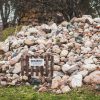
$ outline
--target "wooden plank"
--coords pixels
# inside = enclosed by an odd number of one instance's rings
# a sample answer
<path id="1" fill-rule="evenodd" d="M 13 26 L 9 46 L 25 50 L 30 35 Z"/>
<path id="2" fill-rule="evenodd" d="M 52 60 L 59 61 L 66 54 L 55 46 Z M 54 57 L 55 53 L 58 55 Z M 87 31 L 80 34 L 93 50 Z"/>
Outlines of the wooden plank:
<path id="1" fill-rule="evenodd" d="M 36 67 L 36 76 L 40 75 L 39 74 L 39 69 L 37 65 Z"/>
<path id="2" fill-rule="evenodd" d="M 53 75 L 53 70 L 54 62 L 54 58 L 55 57 L 51 56 L 51 78 Z"/>
<path id="3" fill-rule="evenodd" d="M 40 73 L 42 77 L 44 73 L 44 71 L 43 66 L 40 67 Z"/>
<path id="4" fill-rule="evenodd" d="M 26 55 L 26 76 L 30 75 L 29 74 L 29 57 L 30 56 Z"/>
<path id="5" fill-rule="evenodd" d="M 46 55 L 46 65 L 45 66 L 46 76 L 48 76 L 48 55 Z"/>
<path id="6" fill-rule="evenodd" d="M 23 60 L 23 56 L 21 56 L 21 75 L 24 76 L 24 67 Z"/>
<path id="7" fill-rule="evenodd" d="M 34 76 L 34 68 L 35 67 L 31 66 L 31 76 Z"/>

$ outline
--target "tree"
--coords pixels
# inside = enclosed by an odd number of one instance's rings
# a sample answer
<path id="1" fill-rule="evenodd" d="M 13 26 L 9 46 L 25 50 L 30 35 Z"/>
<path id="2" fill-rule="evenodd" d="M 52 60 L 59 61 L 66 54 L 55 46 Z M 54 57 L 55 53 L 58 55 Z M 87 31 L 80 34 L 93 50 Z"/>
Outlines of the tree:
<path id="1" fill-rule="evenodd" d="M 0 3 L 0 12 L 3 25 L 4 28 L 8 26 L 8 23 L 7 22 L 9 18 L 10 10 L 11 12 L 10 0 L 1 0 Z"/>

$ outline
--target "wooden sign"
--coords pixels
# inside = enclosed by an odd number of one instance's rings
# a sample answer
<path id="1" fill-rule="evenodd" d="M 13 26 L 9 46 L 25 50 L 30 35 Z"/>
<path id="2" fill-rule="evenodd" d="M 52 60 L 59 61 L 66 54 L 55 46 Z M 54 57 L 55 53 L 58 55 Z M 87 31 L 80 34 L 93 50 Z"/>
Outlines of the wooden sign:
<path id="1" fill-rule="evenodd" d="M 39 66 L 44 66 L 44 59 L 40 59 L 36 58 L 37 59 L 33 58 L 31 59 L 29 59 L 29 66 L 36 66 L 34 67 Z"/>

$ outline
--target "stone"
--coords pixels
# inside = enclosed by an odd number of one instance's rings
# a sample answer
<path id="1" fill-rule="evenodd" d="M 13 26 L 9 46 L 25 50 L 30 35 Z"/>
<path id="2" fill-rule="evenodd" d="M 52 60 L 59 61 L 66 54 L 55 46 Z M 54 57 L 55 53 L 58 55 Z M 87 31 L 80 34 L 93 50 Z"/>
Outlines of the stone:
<path id="1" fill-rule="evenodd" d="M 9 43 L 6 44 L 5 42 L 0 42 L 0 52 L 8 52 L 9 50 Z"/>
<path id="2" fill-rule="evenodd" d="M 31 46 L 34 44 L 34 41 L 30 40 L 31 39 L 26 39 L 24 42 L 26 45 Z"/>
<path id="3" fill-rule="evenodd" d="M 61 77 L 59 76 L 58 76 L 53 79 L 52 80 L 51 88 L 54 89 L 58 88 L 59 84 L 60 86 L 59 82 L 61 81 Z"/>
<path id="4" fill-rule="evenodd" d="M 66 64 L 62 66 L 62 71 L 65 72 L 69 70 L 70 69 L 70 65 L 66 63 Z"/>
<path id="5" fill-rule="evenodd" d="M 52 81 L 51 89 L 55 89 L 58 88 L 59 84 L 59 82 L 57 81 Z"/>
<path id="6" fill-rule="evenodd" d="M 56 94 L 61 94 L 62 92 L 59 88 L 56 92 Z"/>
<path id="7" fill-rule="evenodd" d="M 67 92 L 71 91 L 70 87 L 68 86 L 61 86 L 62 93 L 69 93 Z"/>
<path id="8" fill-rule="evenodd" d="M 52 51 L 55 53 L 59 54 L 61 51 L 58 45 L 54 45 L 56 46 L 53 46 Z"/>
<path id="9" fill-rule="evenodd" d="M 62 27 L 67 27 L 68 23 L 69 24 L 67 21 L 63 21 L 60 25 L 64 26 Z"/>
<path id="10" fill-rule="evenodd" d="M 83 83 L 82 82 L 82 75 L 80 74 L 76 74 L 78 75 L 74 75 L 73 74 L 72 79 L 70 83 L 70 85 L 72 88 L 81 87 Z"/>
<path id="11" fill-rule="evenodd" d="M 61 57 L 60 59 L 62 62 L 66 62 L 66 58 L 65 57 Z"/>
<path id="12" fill-rule="evenodd" d="M 68 75 L 64 75 L 62 78 L 62 80 L 63 80 L 65 84 L 67 84 L 69 77 Z"/>
<path id="13" fill-rule="evenodd" d="M 42 39 L 38 39 L 37 42 L 38 44 L 42 44 L 46 45 L 46 40 L 45 40 L 41 38 Z"/>
<path id="14" fill-rule="evenodd" d="M 42 24 L 41 27 L 42 30 L 48 30 L 49 32 L 50 28 L 47 24 Z"/>
<path id="15" fill-rule="evenodd" d="M 91 51 L 91 48 L 89 47 L 81 47 L 81 53 L 87 53 Z"/>
<path id="16" fill-rule="evenodd" d="M 87 76 L 84 78 L 84 82 L 88 84 L 100 84 L 100 71 L 96 70 L 98 71 L 95 71 L 91 73 Z"/>
<path id="17" fill-rule="evenodd" d="M 54 63 L 57 64 L 60 62 L 60 59 L 59 55 L 54 55 Z"/>
<path id="18" fill-rule="evenodd" d="M 1 81 L 0 84 L 3 86 L 7 86 L 7 82 L 5 81 Z"/>
<path id="19" fill-rule="evenodd" d="M 21 72 L 21 64 L 20 63 L 16 63 L 14 67 L 13 73 L 16 74 L 17 74 Z"/>
<path id="20" fill-rule="evenodd" d="M 7 69 L 8 68 L 10 67 L 6 64 L 5 64 L 1 66 L 3 72 L 4 70 L 4 73 Z"/>
<path id="21" fill-rule="evenodd" d="M 15 86 L 17 82 L 17 80 L 13 80 L 9 85 Z"/>
<path id="22" fill-rule="evenodd" d="M 20 59 L 22 54 L 21 53 L 19 54 L 18 55 L 14 57 L 9 61 L 10 65 L 13 65 L 17 63 Z"/>
<path id="23" fill-rule="evenodd" d="M 54 67 L 54 71 L 60 71 L 61 69 L 62 68 L 58 65 L 54 65 L 53 69 Z"/>
<path id="24" fill-rule="evenodd" d="M 53 77 L 59 76 L 63 76 L 64 74 L 62 72 L 58 71 L 53 71 Z"/>
<path id="25" fill-rule="evenodd" d="M 13 79 L 19 79 L 19 75 L 17 74 L 13 74 Z"/>
<path id="26" fill-rule="evenodd" d="M 85 42 L 85 47 L 92 47 L 92 43 L 93 44 L 90 40 L 86 41 Z"/>
<path id="27" fill-rule="evenodd" d="M 66 63 L 66 64 L 62 66 L 62 71 L 65 73 L 69 72 L 70 73 L 74 72 L 72 71 L 78 70 L 78 66 L 76 64 L 74 65 L 70 65 Z"/>
<path id="28" fill-rule="evenodd" d="M 94 18 L 94 21 L 98 23 L 100 23 L 100 18 Z"/>
<path id="29" fill-rule="evenodd" d="M 21 80 L 27 81 L 28 79 L 28 77 L 24 75 L 25 76 L 21 76 L 20 79 Z"/>
<path id="30" fill-rule="evenodd" d="M 95 90 L 100 91 L 100 84 L 96 84 L 95 86 Z"/>
<path id="31" fill-rule="evenodd" d="M 27 32 L 28 31 L 30 33 L 38 33 L 39 32 L 36 28 L 32 27 L 33 28 L 28 28 Z"/>
<path id="32" fill-rule="evenodd" d="M 47 92 L 47 88 L 46 87 L 42 87 L 37 91 L 40 92 Z"/>
<path id="33" fill-rule="evenodd" d="M 66 57 L 68 53 L 68 51 L 66 50 L 62 50 L 60 56 L 62 57 Z"/>
<path id="34" fill-rule="evenodd" d="M 52 23 L 54 24 L 50 25 L 51 33 L 55 34 L 58 28 L 56 24 L 57 23 Z"/>
<path id="35" fill-rule="evenodd" d="M 96 70 L 98 66 L 94 64 L 85 64 L 81 66 L 83 67 L 81 68 L 88 70 L 88 71 L 92 71 Z"/>
<path id="36" fill-rule="evenodd" d="M 83 70 L 81 71 L 80 71 L 76 74 L 80 74 L 84 77 L 87 76 L 89 72 L 87 71 L 89 70 Z"/>

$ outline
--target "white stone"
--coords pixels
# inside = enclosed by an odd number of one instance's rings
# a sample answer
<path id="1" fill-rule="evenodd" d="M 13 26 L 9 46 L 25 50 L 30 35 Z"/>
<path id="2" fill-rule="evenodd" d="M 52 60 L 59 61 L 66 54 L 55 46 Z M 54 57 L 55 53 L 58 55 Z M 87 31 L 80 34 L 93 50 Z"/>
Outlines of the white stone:
<path id="1" fill-rule="evenodd" d="M 5 81 L 1 81 L 0 83 L 2 86 L 6 86 L 7 84 L 7 82 Z"/>
<path id="2" fill-rule="evenodd" d="M 76 70 L 78 69 L 78 67 L 75 63 L 75 65 L 71 65 L 70 67 L 70 65 L 66 63 L 66 64 L 62 66 L 62 70 L 65 74 L 67 72 L 71 73 Z"/>
<path id="3" fill-rule="evenodd" d="M 88 41 L 85 41 L 85 47 L 92 47 L 92 43 L 89 39 Z"/>
<path id="4" fill-rule="evenodd" d="M 82 65 L 82 68 L 89 70 L 87 71 L 92 71 L 96 70 L 96 69 L 98 66 L 94 64 L 86 64 Z"/>
<path id="5" fill-rule="evenodd" d="M 60 62 L 60 59 L 59 55 L 54 55 L 54 63 L 57 64 Z"/>
<path id="6" fill-rule="evenodd" d="M 38 33 L 38 30 L 36 28 L 32 27 L 33 28 L 28 28 L 27 32 L 28 31 L 30 33 Z"/>
<path id="7" fill-rule="evenodd" d="M 77 75 L 72 76 L 72 79 L 70 84 L 72 88 L 81 87 L 82 85 L 82 75 L 81 74 L 77 74 Z"/>
<path id="8" fill-rule="evenodd" d="M 45 45 L 46 44 L 46 40 L 45 40 L 41 38 L 42 39 L 38 39 L 37 42 L 39 44 L 44 44 Z"/>
<path id="9" fill-rule="evenodd" d="M 70 69 L 70 65 L 66 63 L 66 64 L 62 66 L 62 71 L 65 72 L 69 70 Z"/>
<path id="10" fill-rule="evenodd" d="M 88 75 L 88 71 L 87 70 L 84 70 L 80 71 L 76 74 L 80 74 L 84 77 Z"/>
<path id="11" fill-rule="evenodd" d="M 9 43 L 1 42 L 0 43 L 0 51 L 7 52 L 8 52 L 9 48 Z"/>
<path id="12" fill-rule="evenodd" d="M 16 74 L 21 72 L 21 64 L 20 63 L 16 63 L 14 67 L 13 73 Z"/>
<path id="13" fill-rule="evenodd" d="M 53 77 L 61 76 L 65 75 L 61 72 L 59 71 L 53 71 Z"/>
<path id="14" fill-rule="evenodd" d="M 68 51 L 66 50 L 62 50 L 60 56 L 62 57 L 66 57 L 68 53 Z"/>
<path id="15" fill-rule="evenodd" d="M 69 86 L 61 86 L 62 93 L 66 93 L 70 91 L 71 90 Z"/>
<path id="16" fill-rule="evenodd" d="M 53 46 L 52 51 L 58 54 L 61 52 L 61 51 L 58 45 L 54 45 L 56 46 Z"/>
<path id="17" fill-rule="evenodd" d="M 42 24 L 41 27 L 41 29 L 46 30 L 44 29 L 49 30 L 50 30 L 50 27 L 46 24 Z"/>
<path id="18" fill-rule="evenodd" d="M 94 18 L 94 21 L 98 23 L 100 23 L 100 18 Z"/>

